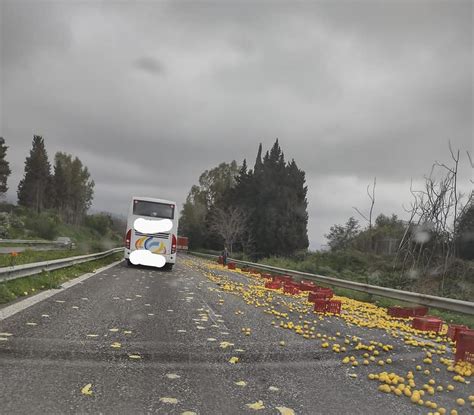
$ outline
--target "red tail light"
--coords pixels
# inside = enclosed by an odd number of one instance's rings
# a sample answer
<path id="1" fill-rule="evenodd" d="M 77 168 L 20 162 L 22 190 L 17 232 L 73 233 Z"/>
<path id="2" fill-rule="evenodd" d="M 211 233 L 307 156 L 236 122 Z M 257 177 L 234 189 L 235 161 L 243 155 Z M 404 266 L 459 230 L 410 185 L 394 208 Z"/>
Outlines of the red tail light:
<path id="1" fill-rule="evenodd" d="M 172 254 L 176 253 L 177 245 L 177 240 L 176 235 L 173 234 L 172 237 L 171 254 Z"/>
<path id="2" fill-rule="evenodd" d="M 126 234 L 125 241 L 125 245 L 126 249 L 130 249 L 131 239 L 131 234 L 132 230 L 130 228 Z"/>

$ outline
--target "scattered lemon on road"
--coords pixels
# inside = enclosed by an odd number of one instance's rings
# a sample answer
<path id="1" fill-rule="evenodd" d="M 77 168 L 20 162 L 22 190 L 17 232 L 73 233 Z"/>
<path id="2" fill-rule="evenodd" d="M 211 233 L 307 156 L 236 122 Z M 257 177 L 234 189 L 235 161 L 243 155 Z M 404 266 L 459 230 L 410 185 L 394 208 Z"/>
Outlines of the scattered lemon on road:
<path id="1" fill-rule="evenodd" d="M 249 404 L 246 404 L 247 407 L 251 409 L 256 410 L 264 409 L 265 407 L 262 400 L 258 400 L 257 402 Z"/>
<path id="2" fill-rule="evenodd" d="M 93 393 L 91 389 L 92 385 L 91 383 L 87 383 L 81 390 L 81 393 L 87 396 L 91 396 Z"/>
<path id="3" fill-rule="evenodd" d="M 159 400 L 161 402 L 171 404 L 177 404 L 179 402 L 178 399 L 169 397 L 160 397 Z"/>
<path id="4" fill-rule="evenodd" d="M 280 413 L 282 415 L 295 415 L 295 413 L 293 409 L 285 407 L 276 407 L 276 408 Z"/>

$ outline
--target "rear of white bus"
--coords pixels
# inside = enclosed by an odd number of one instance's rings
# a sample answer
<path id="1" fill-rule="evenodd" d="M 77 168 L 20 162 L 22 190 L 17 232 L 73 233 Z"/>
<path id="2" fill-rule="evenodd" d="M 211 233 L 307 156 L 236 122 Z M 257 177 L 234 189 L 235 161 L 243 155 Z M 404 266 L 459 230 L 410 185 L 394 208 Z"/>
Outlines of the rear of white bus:
<path id="1" fill-rule="evenodd" d="M 154 254 L 158 254 L 164 256 L 166 261 L 164 268 L 171 269 L 176 262 L 177 238 L 177 232 L 178 224 L 176 206 L 176 202 L 161 199 L 142 197 L 133 197 L 130 207 L 127 222 L 127 229 L 125 239 L 125 251 L 124 258 L 130 266 L 130 253 L 136 250 L 147 250 Z M 156 221 L 164 219 L 169 219 L 172 223 L 172 227 L 169 232 L 149 233 L 142 233 L 134 229 L 135 220 L 140 218 L 150 221 Z"/>

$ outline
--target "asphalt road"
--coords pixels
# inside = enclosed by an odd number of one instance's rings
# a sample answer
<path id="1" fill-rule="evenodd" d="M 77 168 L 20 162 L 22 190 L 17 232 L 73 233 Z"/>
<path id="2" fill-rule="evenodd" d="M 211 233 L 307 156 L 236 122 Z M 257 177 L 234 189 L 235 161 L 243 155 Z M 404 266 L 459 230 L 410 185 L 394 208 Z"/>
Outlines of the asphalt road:
<path id="1" fill-rule="evenodd" d="M 367 374 L 383 371 L 374 365 L 353 367 L 341 363 L 343 355 L 321 347 L 319 339 L 306 339 L 292 331 L 273 326 L 276 316 L 269 314 L 267 306 L 257 306 L 258 296 L 246 294 L 246 288 L 255 284 L 255 279 L 236 273 L 207 266 L 205 261 L 183 257 L 172 272 L 117 265 L 18 313 L 0 322 L 0 414 L 54 414 L 77 413 L 130 414 L 160 413 L 169 414 L 195 413 L 200 414 L 285 414 L 285 407 L 297 414 L 425 414 L 434 410 L 411 403 L 409 398 L 377 391 L 378 383 L 367 379 Z M 354 335 L 366 340 L 374 340 L 393 345 L 391 371 L 404 374 L 425 357 L 422 348 L 405 346 L 401 338 L 395 338 L 383 330 L 357 327 L 335 317 L 326 317 L 321 320 L 311 313 L 310 319 L 317 332 L 336 337 L 340 343 Z M 457 408 L 460 414 L 473 412 L 466 397 L 474 390 L 471 384 L 457 384 L 454 392 L 435 394 L 431 400 L 448 409 Z M 288 312 L 291 319 L 299 320 L 299 300 L 276 295 L 273 301 L 274 309 Z M 436 384 L 447 384 L 453 377 L 442 364 Z M 454 400 L 464 396 L 467 404 L 459 408 Z M 259 403 L 265 408 L 253 409 L 247 405 Z M 91 394 L 80 390 L 89 383 Z M 242 328 L 250 328 L 249 336 L 242 332 Z M 239 358 L 236 363 L 229 362 L 233 358 Z M 235 285 L 224 286 L 229 281 Z"/>

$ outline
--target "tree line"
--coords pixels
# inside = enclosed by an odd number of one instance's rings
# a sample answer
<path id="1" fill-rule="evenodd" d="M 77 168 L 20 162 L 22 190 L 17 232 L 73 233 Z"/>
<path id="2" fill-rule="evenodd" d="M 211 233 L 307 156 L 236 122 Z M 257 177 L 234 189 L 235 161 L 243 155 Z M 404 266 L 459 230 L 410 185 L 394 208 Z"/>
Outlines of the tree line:
<path id="1" fill-rule="evenodd" d="M 304 250 L 308 247 L 307 224 L 308 220 L 307 207 L 307 189 L 304 170 L 299 169 L 294 160 L 287 162 L 277 139 L 271 149 L 262 155 L 262 144 L 259 145 L 253 169 L 249 169 L 245 158 L 240 166 L 234 161 L 230 163 L 222 163 L 213 169 L 204 171 L 199 178 L 199 185 L 192 186 L 181 212 L 179 233 L 190 237 L 190 248 L 222 249 L 224 243 L 231 252 L 235 249 L 255 258 L 273 255 L 291 255 L 299 250 Z"/>
<path id="2" fill-rule="evenodd" d="M 333 225 L 326 236 L 330 250 L 339 250 L 355 249 L 363 252 L 378 253 L 378 249 L 384 241 L 396 241 L 397 245 L 393 251 L 406 267 L 421 266 L 426 269 L 439 264 L 447 265 L 454 258 L 474 260 L 474 193 L 471 187 L 465 195 L 460 192 L 457 184 L 459 180 L 458 174 L 460 159 L 460 151 L 453 151 L 450 145 L 451 164 L 435 162 L 429 175 L 425 176 L 423 186 L 418 189 L 411 187 L 412 200 L 406 209 L 408 220 L 401 220 L 395 215 L 388 217 L 381 213 L 372 224 L 372 213 L 375 201 L 375 179 L 372 191 L 366 190 L 370 200 L 370 212 L 365 214 L 355 207 L 356 212 L 366 221 L 367 225 L 364 229 L 356 218 L 350 217 L 344 225 Z M 474 167 L 469 153 L 467 153 L 470 164 Z M 472 178 L 469 183 L 474 184 Z"/>
<path id="3" fill-rule="evenodd" d="M 454 151 L 449 145 L 451 163 L 434 162 L 430 174 L 425 176 L 423 185 L 419 188 L 410 187 L 412 199 L 408 207 L 403 207 L 408 215 L 407 220 L 399 220 L 396 215 L 388 217 L 381 213 L 372 224 L 372 214 L 375 201 L 375 179 L 372 191 L 366 190 L 370 200 L 370 212 L 365 214 L 358 209 L 354 208 L 366 222 L 368 226 L 362 227 L 357 219 L 350 217 L 344 225 L 332 225 L 326 237 L 331 251 L 341 253 L 345 251 L 358 251 L 365 254 L 393 254 L 390 260 L 393 270 L 397 271 L 399 281 L 405 281 L 409 286 L 416 283 L 422 285 L 426 283 L 439 294 L 455 296 L 464 282 L 466 288 L 472 284 L 473 272 L 474 249 L 474 194 L 472 187 L 462 194 L 458 186 L 459 179 L 460 151 Z M 467 158 L 472 168 L 474 167 L 469 152 Z M 470 185 L 474 184 L 471 178 Z"/>
<path id="4" fill-rule="evenodd" d="M 17 193 L 19 205 L 32 209 L 37 213 L 50 209 L 56 211 L 61 219 L 66 223 L 73 224 L 81 224 L 84 220 L 87 211 L 92 203 L 94 191 L 94 183 L 87 168 L 78 157 L 61 152 L 55 154 L 53 168 L 51 167 L 43 138 L 38 135 L 34 135 L 30 152 L 25 161 L 24 174 L 18 186 Z M 4 138 L 0 138 L 0 194 L 4 194 L 8 189 L 7 180 L 11 172 L 6 156 L 7 147 Z"/>

